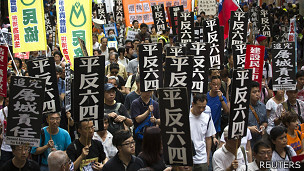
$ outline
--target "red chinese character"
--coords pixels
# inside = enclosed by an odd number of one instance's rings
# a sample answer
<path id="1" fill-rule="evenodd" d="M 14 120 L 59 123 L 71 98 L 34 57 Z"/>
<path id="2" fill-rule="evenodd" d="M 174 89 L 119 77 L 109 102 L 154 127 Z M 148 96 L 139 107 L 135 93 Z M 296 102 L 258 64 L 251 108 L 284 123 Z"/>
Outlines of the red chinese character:
<path id="1" fill-rule="evenodd" d="M 14 42 L 15 48 L 20 48 L 20 42 L 19 41 L 16 41 Z"/>

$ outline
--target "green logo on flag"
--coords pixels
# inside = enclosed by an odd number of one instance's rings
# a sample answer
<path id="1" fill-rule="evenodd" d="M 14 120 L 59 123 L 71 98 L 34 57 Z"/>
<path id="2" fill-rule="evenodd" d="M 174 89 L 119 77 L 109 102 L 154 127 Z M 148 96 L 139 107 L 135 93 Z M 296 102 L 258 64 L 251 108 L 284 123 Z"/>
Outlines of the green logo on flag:
<path id="1" fill-rule="evenodd" d="M 36 0 L 21 0 L 21 3 L 26 6 L 29 6 L 33 4 L 33 2 L 34 4 Z M 25 1 L 27 2 L 24 2 Z"/>
<path id="2" fill-rule="evenodd" d="M 86 15 L 82 4 L 81 6 L 79 2 L 76 2 L 75 5 L 72 6 L 70 17 L 70 21 L 71 25 L 75 27 L 79 27 L 83 26 L 86 22 L 87 18 L 86 20 Z M 82 24 L 79 24 L 80 23 Z"/>

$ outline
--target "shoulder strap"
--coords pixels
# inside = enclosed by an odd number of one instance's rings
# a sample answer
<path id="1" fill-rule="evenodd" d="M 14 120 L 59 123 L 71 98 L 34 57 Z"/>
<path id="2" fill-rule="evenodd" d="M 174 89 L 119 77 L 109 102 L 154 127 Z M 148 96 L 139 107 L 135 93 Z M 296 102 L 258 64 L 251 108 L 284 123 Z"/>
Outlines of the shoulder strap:
<path id="1" fill-rule="evenodd" d="M 256 112 L 252 106 L 253 105 L 249 105 L 249 106 L 257 121 L 259 125 L 261 125 L 260 120 Z"/>
<path id="2" fill-rule="evenodd" d="M 129 89 L 132 89 L 133 84 L 134 84 L 136 76 L 136 74 L 133 74 L 131 78 L 131 88 Z"/>
<path id="3" fill-rule="evenodd" d="M 4 110 L 4 108 L 0 109 L 2 110 L 4 117 L 5 120 L 7 120 L 7 118 L 6 114 Z"/>

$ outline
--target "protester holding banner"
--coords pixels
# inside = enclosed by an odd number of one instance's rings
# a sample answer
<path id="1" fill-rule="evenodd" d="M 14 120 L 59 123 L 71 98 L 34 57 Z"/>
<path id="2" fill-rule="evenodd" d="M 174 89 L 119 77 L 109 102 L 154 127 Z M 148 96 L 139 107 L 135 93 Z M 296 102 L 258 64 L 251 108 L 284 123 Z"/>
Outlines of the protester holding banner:
<path id="1" fill-rule="evenodd" d="M 146 40 L 144 39 L 149 39 L 149 40 L 151 39 L 150 35 L 151 34 L 147 32 L 148 28 L 147 24 L 143 23 L 140 25 L 140 32 L 136 35 L 135 36 L 136 40 L 137 39 L 142 43 Z"/>
<path id="2" fill-rule="evenodd" d="M 65 130 L 59 127 L 60 121 L 60 113 L 51 113 L 47 115 L 47 122 L 49 126 L 44 127 L 42 130 L 43 131 L 41 134 L 40 141 L 40 145 L 37 149 L 37 147 L 33 147 L 31 151 L 31 153 L 35 155 L 39 155 L 42 154 L 42 160 L 41 164 L 42 164 L 40 167 L 41 171 L 47 171 L 48 169 L 47 157 L 51 151 L 60 150 L 64 151 L 68 149 L 67 148 L 71 143 L 71 139 L 69 133 Z"/>

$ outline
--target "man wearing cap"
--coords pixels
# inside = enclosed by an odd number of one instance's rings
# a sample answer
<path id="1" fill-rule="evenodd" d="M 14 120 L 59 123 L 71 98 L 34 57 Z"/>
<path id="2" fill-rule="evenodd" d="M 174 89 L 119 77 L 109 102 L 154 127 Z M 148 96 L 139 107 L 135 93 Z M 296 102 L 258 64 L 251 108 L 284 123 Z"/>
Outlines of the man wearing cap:
<path id="1" fill-rule="evenodd" d="M 119 129 L 124 129 L 124 125 L 131 127 L 133 124 L 132 120 L 131 120 L 126 108 L 125 107 L 123 104 L 119 103 L 118 103 L 114 100 L 116 95 L 116 88 L 113 84 L 109 83 L 108 83 L 104 85 L 104 115 L 108 115 L 109 117 L 109 124 L 108 131 L 112 134 L 114 135 L 116 131 L 121 130 Z"/>
<path id="2" fill-rule="evenodd" d="M 263 35 L 257 35 L 256 38 L 257 42 L 258 40 L 259 45 L 261 45 L 265 47 L 264 62 L 265 60 L 263 68 L 263 74 L 265 77 L 267 81 L 267 85 L 272 77 L 272 69 L 268 56 L 268 49 L 267 51 L 268 46 L 268 42 L 267 37 L 266 37 Z"/>
<path id="3" fill-rule="evenodd" d="M 218 171 L 216 170 L 221 170 L 230 171 L 238 169 L 243 165 L 245 165 L 245 162 L 244 157 L 242 151 L 240 147 L 241 139 L 228 139 L 228 126 L 226 126 L 223 133 L 224 135 L 225 140 L 225 144 L 222 147 L 215 151 L 215 152 L 212 159 L 213 170 Z M 234 155 L 237 154 L 237 156 Z"/>
<path id="4" fill-rule="evenodd" d="M 141 40 L 139 41 L 141 42 L 145 41 L 146 38 L 150 39 L 151 38 L 149 33 L 147 31 L 148 27 L 147 24 L 143 23 L 140 25 L 140 30 L 141 30 L 135 37 L 135 39 Z"/>

